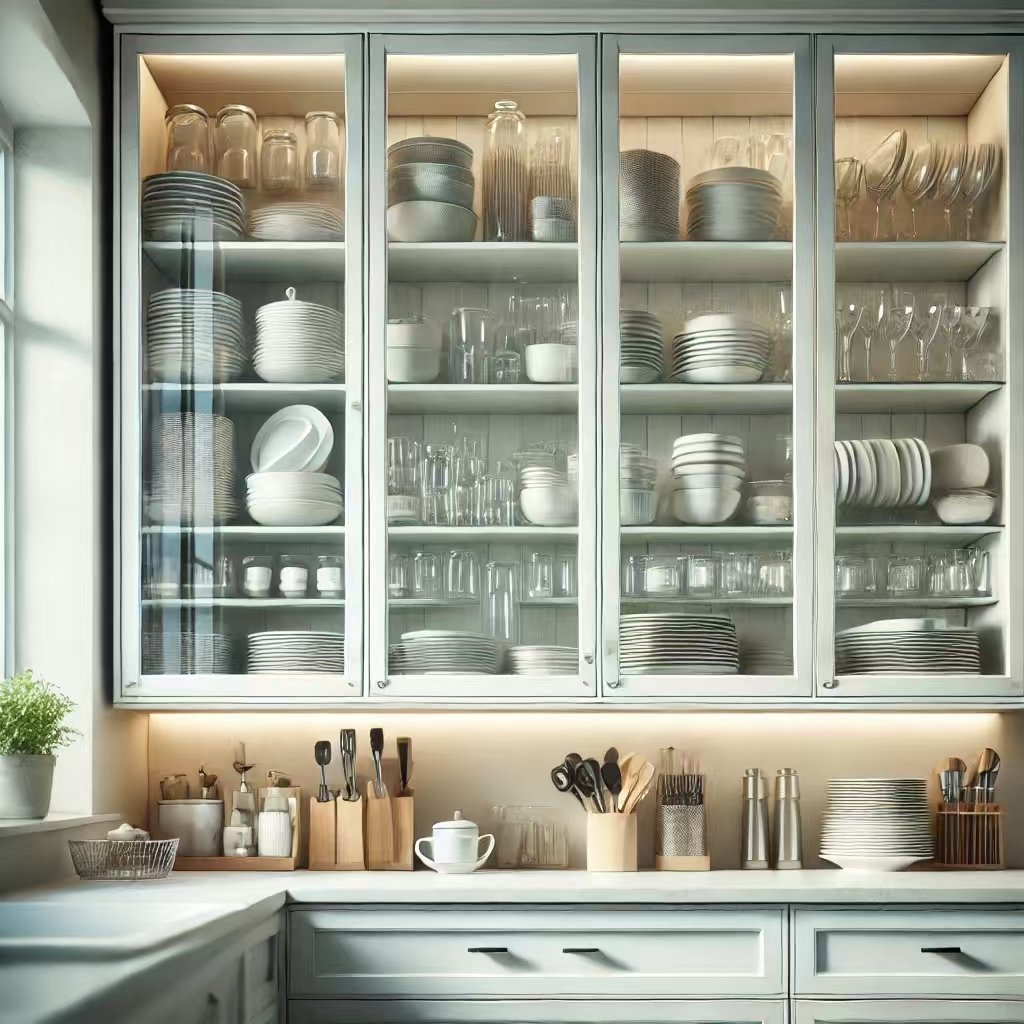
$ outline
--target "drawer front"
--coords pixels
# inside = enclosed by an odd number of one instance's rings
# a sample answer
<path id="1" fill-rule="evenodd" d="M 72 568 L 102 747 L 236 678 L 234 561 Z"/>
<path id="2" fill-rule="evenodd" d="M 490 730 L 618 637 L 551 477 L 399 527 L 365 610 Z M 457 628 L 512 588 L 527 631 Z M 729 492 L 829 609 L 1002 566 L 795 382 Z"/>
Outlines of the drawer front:
<path id="1" fill-rule="evenodd" d="M 431 1002 L 378 1000 L 355 1003 L 338 1000 L 290 1000 L 288 1007 L 288 1024 L 456 1024 L 624 1024 L 785 1024 L 786 1001 L 696 1000 L 690 1002 L 645 1000 L 551 1002 L 547 1000 L 518 1001 L 436 1000 Z"/>
<path id="2" fill-rule="evenodd" d="M 952 1022 L 968 1024 L 1024 1024 L 1024 1002 L 1011 1002 L 988 1000 L 960 1000 L 903 999 L 899 1000 L 843 1000 L 821 1001 L 799 1000 L 793 1002 L 792 1024 L 948 1024 Z"/>
<path id="3" fill-rule="evenodd" d="M 923 910 L 835 911 L 799 910 L 795 912 L 794 991 L 797 995 L 960 995 L 1024 997 L 1024 911 Z"/>
<path id="4" fill-rule="evenodd" d="M 484 995 L 621 996 L 630 995 L 770 996 L 784 993 L 784 911 L 779 909 L 723 911 L 691 910 L 599 911 L 541 908 L 535 910 L 384 908 L 293 910 L 290 915 L 289 995 L 296 996 L 463 996 Z"/>

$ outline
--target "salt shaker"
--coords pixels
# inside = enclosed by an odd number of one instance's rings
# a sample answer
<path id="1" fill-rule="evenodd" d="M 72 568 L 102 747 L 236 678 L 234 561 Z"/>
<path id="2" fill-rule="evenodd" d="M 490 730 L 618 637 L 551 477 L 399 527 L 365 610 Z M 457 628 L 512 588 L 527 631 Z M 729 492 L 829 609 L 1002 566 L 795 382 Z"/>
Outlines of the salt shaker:
<path id="1" fill-rule="evenodd" d="M 745 770 L 743 781 L 742 796 L 741 869 L 765 869 L 769 868 L 768 855 L 769 835 L 765 780 L 759 768 Z"/>
<path id="2" fill-rule="evenodd" d="M 773 854 L 774 866 L 778 869 L 802 869 L 802 835 L 799 779 L 795 769 L 778 769 L 775 781 L 773 826 Z"/>

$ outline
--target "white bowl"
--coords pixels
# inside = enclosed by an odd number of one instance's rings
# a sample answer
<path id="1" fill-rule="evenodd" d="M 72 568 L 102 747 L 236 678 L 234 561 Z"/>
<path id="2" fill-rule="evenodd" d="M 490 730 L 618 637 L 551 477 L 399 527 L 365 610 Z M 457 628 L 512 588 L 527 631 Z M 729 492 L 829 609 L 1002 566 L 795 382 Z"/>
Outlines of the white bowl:
<path id="1" fill-rule="evenodd" d="M 399 348 L 388 347 L 386 354 L 387 377 L 389 381 L 395 383 L 430 383 L 436 380 L 440 372 L 441 354 L 440 349 L 403 347 Z"/>
<path id="2" fill-rule="evenodd" d="M 407 201 L 390 206 L 387 211 L 388 240 L 400 242 L 419 242 L 442 241 L 454 242 L 471 241 L 475 235 L 477 218 L 473 211 L 460 205 L 431 201 Z"/>
<path id="3" fill-rule="evenodd" d="M 271 526 L 307 526 L 326 525 L 336 521 L 343 510 L 339 504 L 325 501 L 294 499 L 261 499 L 247 502 L 247 508 L 252 519 L 260 525 Z"/>
<path id="4" fill-rule="evenodd" d="M 954 491 L 944 495 L 933 497 L 931 503 L 940 520 L 946 525 L 956 525 L 979 524 L 987 522 L 994 513 L 996 501 L 995 496 L 990 493 L 978 491 Z"/>
<path id="5" fill-rule="evenodd" d="M 539 343 L 527 346 L 525 354 L 526 375 L 531 381 L 541 383 L 575 383 L 578 358 L 576 346 L 553 343 Z"/>
<path id="6" fill-rule="evenodd" d="M 942 447 L 931 451 L 932 491 L 951 491 L 972 488 L 982 488 L 987 482 L 990 470 L 989 458 L 984 448 L 976 444 L 962 443 Z"/>
<path id="7" fill-rule="evenodd" d="M 389 322 L 386 326 L 386 345 L 388 349 L 403 349 L 408 348 L 441 350 L 441 337 L 439 332 L 432 329 L 429 323 L 421 322 Z"/>
<path id="8" fill-rule="evenodd" d="M 705 473 L 674 477 L 673 488 L 677 490 L 714 489 L 727 489 L 738 490 L 743 487 L 743 479 L 735 476 L 710 472 Z"/>
<path id="9" fill-rule="evenodd" d="M 733 515 L 739 506 L 742 496 L 741 491 L 724 488 L 704 488 L 688 490 L 677 490 L 673 492 L 672 505 L 673 514 L 680 522 L 701 525 L 707 525 L 725 522 Z"/>
<path id="10" fill-rule="evenodd" d="M 620 515 L 621 525 L 627 526 L 651 524 L 655 517 L 655 492 L 650 489 L 643 490 L 622 488 L 620 492 Z"/>
<path id="11" fill-rule="evenodd" d="M 331 474 L 320 472 L 254 472 L 246 476 L 246 487 L 249 492 L 260 497 L 277 498 L 288 498 L 296 496 L 296 491 L 307 490 L 322 490 L 340 492 L 341 486 L 339 479 Z"/>
<path id="12" fill-rule="evenodd" d="M 551 487 L 526 488 L 521 491 L 519 497 L 520 508 L 524 517 L 532 524 L 540 526 L 560 526 L 575 525 L 578 514 L 578 497 L 575 488 L 568 486 L 555 486 Z"/>

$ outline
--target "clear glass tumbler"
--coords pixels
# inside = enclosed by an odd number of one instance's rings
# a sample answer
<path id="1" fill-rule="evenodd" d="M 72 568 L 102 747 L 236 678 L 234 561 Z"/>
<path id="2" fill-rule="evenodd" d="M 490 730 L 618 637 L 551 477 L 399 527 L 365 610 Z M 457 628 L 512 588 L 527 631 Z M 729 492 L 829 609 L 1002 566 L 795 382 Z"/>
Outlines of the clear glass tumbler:
<path id="1" fill-rule="evenodd" d="M 515 480 L 504 475 L 489 474 L 483 477 L 480 483 L 481 511 L 482 526 L 515 526 Z"/>
<path id="2" fill-rule="evenodd" d="M 313 111 L 305 115 L 306 134 L 305 181 L 307 189 L 314 191 L 327 191 L 337 189 L 340 181 L 340 173 L 339 115 L 331 111 Z"/>
<path id="3" fill-rule="evenodd" d="M 527 593 L 530 598 L 539 599 L 553 598 L 555 592 L 554 575 L 554 560 L 551 553 L 539 552 L 533 552 L 530 556 L 528 566 L 528 572 Z"/>
<path id="4" fill-rule="evenodd" d="M 441 556 L 437 552 L 415 552 L 413 559 L 413 596 L 420 599 L 439 600 L 443 594 L 443 582 Z"/>
<path id="5" fill-rule="evenodd" d="M 923 591 L 925 576 L 925 560 L 923 556 L 915 555 L 897 556 L 890 556 L 887 571 L 887 588 L 890 595 L 896 597 L 910 597 L 919 595 Z"/>
<path id="6" fill-rule="evenodd" d="M 719 557 L 714 555 L 702 555 L 692 554 L 688 556 L 687 571 L 687 592 L 690 597 L 706 597 L 711 598 L 717 596 L 718 567 Z"/>
<path id="7" fill-rule="evenodd" d="M 499 639 L 514 645 L 518 638 L 519 564 L 509 562 L 489 562 L 486 567 L 486 626 L 489 633 Z"/>
<path id="8" fill-rule="evenodd" d="M 388 595 L 391 600 L 410 598 L 412 592 L 412 559 L 408 553 L 402 552 L 390 552 L 388 560 Z"/>
<path id="9" fill-rule="evenodd" d="M 755 556 L 749 553 L 728 553 L 721 556 L 719 567 L 719 579 L 718 583 L 719 591 L 722 596 L 740 596 L 750 594 L 752 590 L 755 572 Z"/>
<path id="10" fill-rule="evenodd" d="M 421 473 L 422 489 L 421 495 L 422 505 L 422 518 L 425 525 L 436 526 L 454 526 L 453 491 L 453 460 L 451 447 L 447 445 L 427 444 L 424 448 Z"/>
<path id="11" fill-rule="evenodd" d="M 419 441 L 410 437 L 399 436 L 388 438 L 388 495 L 419 495 L 419 477 L 421 465 L 421 446 Z"/>
<path id="12" fill-rule="evenodd" d="M 258 122 L 253 108 L 240 104 L 230 104 L 221 108 L 216 115 L 217 176 L 232 182 L 241 188 L 255 188 L 258 183 L 257 151 L 258 147 Z"/>
<path id="13" fill-rule="evenodd" d="M 299 187 L 299 170 L 297 138 L 293 131 L 286 129 L 270 129 L 264 132 L 261 156 L 261 184 L 263 191 L 270 193 L 288 193 L 297 191 Z"/>
<path id="14" fill-rule="evenodd" d="M 576 555 L 570 554 L 558 555 L 555 560 L 555 597 L 576 597 L 578 593 L 578 580 L 577 559 Z"/>
<path id="15" fill-rule="evenodd" d="M 202 108 L 191 104 L 178 104 L 170 107 L 165 114 L 166 148 L 166 171 L 195 171 L 207 173 L 211 171 L 209 115 Z"/>
<path id="16" fill-rule="evenodd" d="M 494 339 L 497 322 L 496 315 L 487 309 L 470 307 L 458 307 L 452 310 L 449 333 L 450 355 L 450 379 L 452 384 L 485 384 L 489 360 L 494 348 Z"/>
<path id="17" fill-rule="evenodd" d="M 458 549 L 449 551 L 445 558 L 445 596 L 450 599 L 474 599 L 479 597 L 479 558 L 473 550 Z"/>

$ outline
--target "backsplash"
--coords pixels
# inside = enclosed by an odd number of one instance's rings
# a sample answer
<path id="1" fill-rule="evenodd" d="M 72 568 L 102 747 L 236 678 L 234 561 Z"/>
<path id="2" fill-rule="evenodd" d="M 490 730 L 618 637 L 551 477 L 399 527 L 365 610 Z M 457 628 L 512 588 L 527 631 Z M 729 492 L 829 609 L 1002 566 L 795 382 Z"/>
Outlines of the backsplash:
<path id="1" fill-rule="evenodd" d="M 558 807 L 569 829 L 571 867 L 585 866 L 585 814 L 572 798 L 554 791 L 548 772 L 570 750 L 598 757 L 612 744 L 622 753 L 635 750 L 656 762 L 660 747 L 672 745 L 697 756 L 706 777 L 713 868 L 739 867 L 740 780 L 746 767 L 759 767 L 771 778 L 780 767 L 797 769 L 802 783 L 806 867 L 823 866 L 817 857 L 819 824 L 827 778 L 864 776 L 931 776 L 940 757 L 956 754 L 970 761 L 985 745 L 999 750 L 1003 764 L 998 799 L 1008 812 L 1008 867 L 1024 865 L 1024 777 L 1018 768 L 1024 758 L 1024 719 L 1013 714 L 831 713 L 519 713 L 339 713 L 302 714 L 154 714 L 150 715 L 149 784 L 150 823 L 155 825 L 155 804 L 161 775 L 187 771 L 195 786 L 199 765 L 218 774 L 228 791 L 236 784 L 231 765 L 234 742 L 245 739 L 249 757 L 257 764 L 251 777 L 262 782 L 268 768 L 288 772 L 307 795 L 315 795 L 319 774 L 312 747 L 319 739 L 331 740 L 334 758 L 327 774 L 332 786 L 340 785 L 339 728 L 350 727 L 358 731 L 360 779 L 369 778 L 369 728 L 384 727 L 387 756 L 395 756 L 395 737 L 412 736 L 417 836 L 427 835 L 434 821 L 450 818 L 456 808 L 490 832 L 495 804 Z M 653 800 L 640 805 L 640 867 L 653 866 Z"/>

